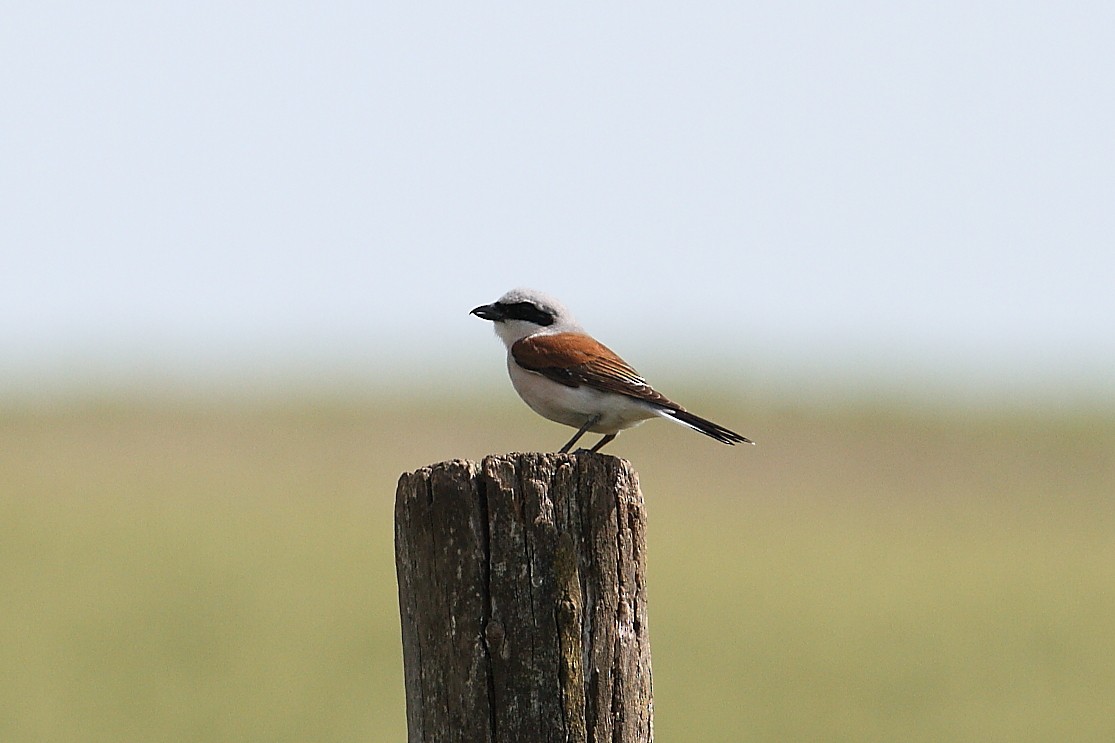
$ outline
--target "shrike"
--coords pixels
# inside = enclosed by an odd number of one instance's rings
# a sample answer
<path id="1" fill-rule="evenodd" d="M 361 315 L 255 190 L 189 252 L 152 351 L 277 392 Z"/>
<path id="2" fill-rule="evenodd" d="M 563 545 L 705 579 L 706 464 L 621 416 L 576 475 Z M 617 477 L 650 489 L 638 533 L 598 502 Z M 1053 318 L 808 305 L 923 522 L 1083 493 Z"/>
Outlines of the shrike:
<path id="1" fill-rule="evenodd" d="M 507 366 L 512 383 L 519 396 L 536 412 L 546 418 L 579 429 L 559 452 L 566 453 L 588 431 L 605 434 L 590 450 L 595 452 L 614 439 L 621 431 L 658 416 L 680 423 L 726 444 L 754 443 L 737 433 L 691 413 L 654 390 L 634 369 L 613 352 L 586 333 L 562 304 L 544 293 L 526 289 L 514 289 L 493 303 L 477 307 L 470 313 L 494 323 L 495 331 L 507 347 Z"/>

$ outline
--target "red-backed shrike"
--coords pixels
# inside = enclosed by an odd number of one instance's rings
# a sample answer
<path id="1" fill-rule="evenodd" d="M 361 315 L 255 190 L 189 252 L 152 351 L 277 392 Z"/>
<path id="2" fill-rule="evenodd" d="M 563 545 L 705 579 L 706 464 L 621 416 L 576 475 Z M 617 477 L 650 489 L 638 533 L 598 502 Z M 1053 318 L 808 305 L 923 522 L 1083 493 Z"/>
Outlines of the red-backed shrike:
<path id="1" fill-rule="evenodd" d="M 561 303 L 543 293 L 525 289 L 516 289 L 507 293 L 494 303 L 474 308 L 471 313 L 494 323 L 495 331 L 507 347 L 507 365 L 512 383 L 519 396 L 536 412 L 546 418 L 579 429 L 560 451 L 567 452 L 587 431 L 604 434 L 590 451 L 598 451 L 621 431 L 658 416 L 680 423 L 726 444 L 754 442 L 720 425 L 694 415 L 651 388 L 639 374 L 616 354 L 587 334 Z"/>

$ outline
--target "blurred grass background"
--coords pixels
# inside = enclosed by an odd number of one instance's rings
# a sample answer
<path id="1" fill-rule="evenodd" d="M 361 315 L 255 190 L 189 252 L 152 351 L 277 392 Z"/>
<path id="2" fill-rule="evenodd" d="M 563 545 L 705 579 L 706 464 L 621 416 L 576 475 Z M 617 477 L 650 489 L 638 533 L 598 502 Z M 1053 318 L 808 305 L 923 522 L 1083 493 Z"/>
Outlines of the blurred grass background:
<path id="1" fill-rule="evenodd" d="M 824 407 L 728 402 L 715 391 L 672 391 L 692 407 L 759 441 L 758 447 L 730 449 L 663 422 L 622 435 L 609 450 L 634 462 L 649 511 L 649 583 L 657 739 L 661 741 L 1115 741 L 1115 630 L 1115 415 L 1108 412 L 885 406 L 849 403 Z M 0 741 L 401 741 L 406 735 L 392 541 L 392 500 L 398 474 L 438 460 L 497 452 L 557 448 L 569 431 L 539 419 L 509 397 L 437 402 L 295 393 L 246 401 L 88 396 L 40 403 L 4 402 L 0 432 Z"/>

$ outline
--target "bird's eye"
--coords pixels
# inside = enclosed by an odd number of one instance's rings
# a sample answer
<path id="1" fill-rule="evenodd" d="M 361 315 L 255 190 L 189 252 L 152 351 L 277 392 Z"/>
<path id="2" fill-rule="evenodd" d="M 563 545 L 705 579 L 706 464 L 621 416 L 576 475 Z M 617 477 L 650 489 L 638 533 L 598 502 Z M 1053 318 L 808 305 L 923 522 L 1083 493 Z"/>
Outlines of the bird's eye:
<path id="1" fill-rule="evenodd" d="M 553 313 L 530 302 L 524 301 L 511 303 L 497 303 L 505 318 L 511 320 L 522 320 L 542 326 L 552 325 L 555 319 Z"/>

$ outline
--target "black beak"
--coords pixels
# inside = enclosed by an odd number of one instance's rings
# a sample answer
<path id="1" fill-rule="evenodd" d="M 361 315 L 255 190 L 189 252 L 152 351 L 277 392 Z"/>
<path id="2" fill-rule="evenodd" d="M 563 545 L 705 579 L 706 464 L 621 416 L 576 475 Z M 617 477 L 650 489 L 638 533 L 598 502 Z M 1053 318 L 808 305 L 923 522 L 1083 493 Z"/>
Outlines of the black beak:
<path id="1" fill-rule="evenodd" d="M 493 304 L 489 305 L 483 305 L 475 308 L 469 313 L 486 320 L 495 321 L 499 321 L 505 319 L 505 315 L 497 305 Z"/>

